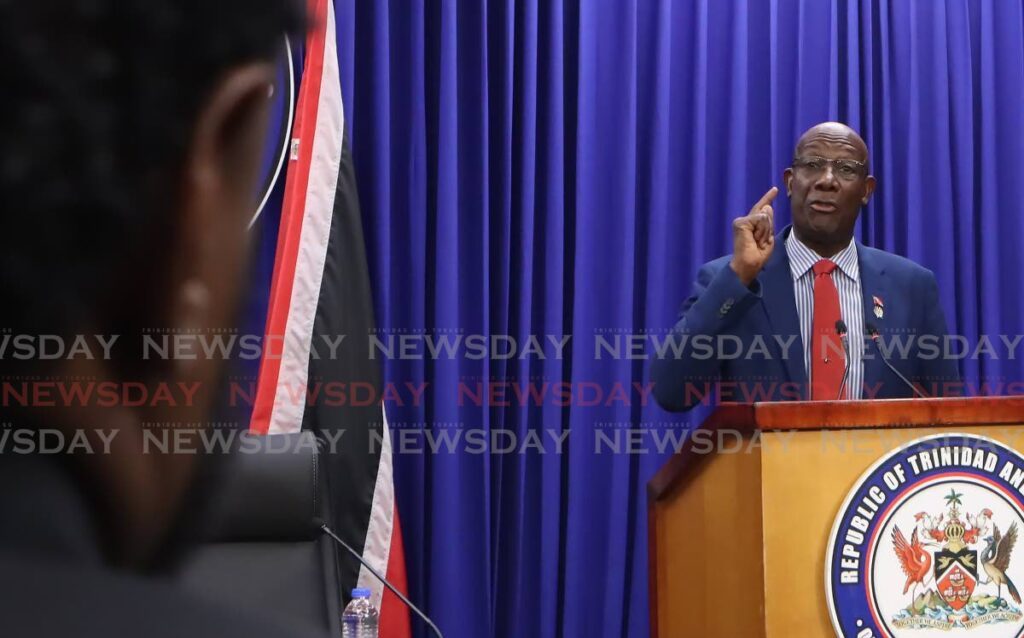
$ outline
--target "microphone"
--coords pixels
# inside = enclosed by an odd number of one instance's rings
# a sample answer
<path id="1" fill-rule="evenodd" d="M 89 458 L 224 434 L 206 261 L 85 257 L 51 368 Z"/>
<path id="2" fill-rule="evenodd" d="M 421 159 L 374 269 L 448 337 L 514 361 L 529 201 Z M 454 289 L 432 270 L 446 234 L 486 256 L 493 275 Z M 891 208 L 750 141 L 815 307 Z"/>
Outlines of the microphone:
<path id="1" fill-rule="evenodd" d="M 848 379 L 851 367 L 851 361 L 848 336 L 848 330 L 844 320 L 838 319 L 835 325 L 836 331 L 840 338 L 842 343 L 845 355 L 845 368 L 841 383 L 836 400 L 843 400 L 845 387 Z"/>
<path id="2" fill-rule="evenodd" d="M 396 588 L 382 575 L 377 571 L 357 552 L 330 529 L 325 523 L 321 522 L 320 529 L 338 544 L 346 550 L 360 562 L 364 566 L 381 582 L 401 600 L 407 607 L 414 611 L 439 638 L 443 638 L 443 635 L 439 629 L 427 615 L 419 609 L 404 595 Z"/>
<path id="3" fill-rule="evenodd" d="M 875 344 L 876 349 L 879 353 L 882 360 L 888 368 L 892 372 L 907 386 L 912 390 L 917 397 L 922 398 L 929 398 L 924 394 L 890 363 L 879 344 L 880 335 L 878 329 L 871 323 L 866 323 L 866 328 L 871 339 Z"/>

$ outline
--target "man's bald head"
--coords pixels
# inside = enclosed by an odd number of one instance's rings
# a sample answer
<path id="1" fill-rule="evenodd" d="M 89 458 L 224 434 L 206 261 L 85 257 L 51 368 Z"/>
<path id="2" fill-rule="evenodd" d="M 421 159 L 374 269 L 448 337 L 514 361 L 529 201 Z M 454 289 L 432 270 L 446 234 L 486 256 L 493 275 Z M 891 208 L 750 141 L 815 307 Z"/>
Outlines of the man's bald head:
<path id="1" fill-rule="evenodd" d="M 807 146 L 814 146 L 818 143 L 833 144 L 848 146 L 855 152 L 856 158 L 864 163 L 869 170 L 869 153 L 866 143 L 855 130 L 840 122 L 823 122 L 812 127 L 802 134 L 796 145 L 794 156 L 799 157 Z"/>
<path id="2" fill-rule="evenodd" d="M 861 137 L 847 125 L 836 122 L 824 122 L 811 128 L 802 135 L 797 143 L 792 166 L 784 171 L 784 182 L 790 199 L 794 231 L 798 239 L 810 247 L 823 257 L 831 257 L 852 241 L 856 221 L 861 207 L 867 204 L 875 188 L 875 178 L 869 174 L 867 146 Z"/>

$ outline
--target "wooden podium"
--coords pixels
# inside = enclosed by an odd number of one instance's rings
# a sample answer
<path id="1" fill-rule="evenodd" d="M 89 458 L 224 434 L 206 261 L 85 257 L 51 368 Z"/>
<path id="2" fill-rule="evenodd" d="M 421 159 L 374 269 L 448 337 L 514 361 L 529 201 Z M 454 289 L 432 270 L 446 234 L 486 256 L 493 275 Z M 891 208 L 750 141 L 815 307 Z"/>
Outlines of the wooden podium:
<path id="1" fill-rule="evenodd" d="M 987 436 L 1020 451 L 1024 444 L 1024 413 L 1024 397 L 1000 397 L 831 402 L 788 402 L 721 406 L 648 483 L 650 631 L 655 638 L 835 637 L 827 608 L 824 580 L 826 547 L 835 517 L 853 483 L 876 461 L 904 443 L 930 434 L 961 431 Z"/>

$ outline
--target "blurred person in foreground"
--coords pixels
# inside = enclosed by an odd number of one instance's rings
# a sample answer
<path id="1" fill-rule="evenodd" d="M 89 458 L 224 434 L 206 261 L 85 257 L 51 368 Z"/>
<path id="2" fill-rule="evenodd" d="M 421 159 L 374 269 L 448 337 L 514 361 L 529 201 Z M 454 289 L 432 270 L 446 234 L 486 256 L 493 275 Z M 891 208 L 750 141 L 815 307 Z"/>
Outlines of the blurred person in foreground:
<path id="1" fill-rule="evenodd" d="M 47 407 L 4 406 L 1 421 L 8 432 L 53 431 L 80 442 L 79 448 L 51 454 L 0 452 L 0 625 L 8 636 L 302 636 L 192 598 L 161 576 L 181 557 L 201 509 L 211 457 L 146 448 L 143 431 L 153 424 L 209 422 L 224 375 L 224 362 L 214 358 L 145 358 L 140 353 L 140 336 L 153 329 L 179 333 L 233 327 L 247 260 L 246 225 L 252 211 L 269 110 L 268 100 L 283 33 L 301 34 L 306 25 L 301 3 L 285 0 L 0 0 L 0 58 L 5 87 L 0 102 L 0 200 L 4 209 L 0 247 L 0 328 L 8 335 L 53 335 L 71 341 L 78 335 L 120 335 L 108 356 L 0 357 L 0 382 L 48 381 L 166 384 L 189 383 L 201 389 L 190 398 L 169 402 L 116 402 L 108 404 L 42 401 Z"/>

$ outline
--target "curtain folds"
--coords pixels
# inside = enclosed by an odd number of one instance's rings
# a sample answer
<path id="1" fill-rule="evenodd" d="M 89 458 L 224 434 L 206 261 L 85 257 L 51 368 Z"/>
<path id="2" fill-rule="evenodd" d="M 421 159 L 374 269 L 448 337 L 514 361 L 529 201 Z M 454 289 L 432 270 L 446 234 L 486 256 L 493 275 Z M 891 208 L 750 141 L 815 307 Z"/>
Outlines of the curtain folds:
<path id="1" fill-rule="evenodd" d="M 394 432 L 510 431 L 521 439 L 533 431 L 549 442 L 545 453 L 476 454 L 464 449 L 427 453 L 395 447 L 396 491 L 405 534 L 411 592 L 450 637 L 639 637 L 648 635 L 645 484 L 671 451 L 658 449 L 652 433 L 682 433 L 708 411 L 669 416 L 643 396 L 647 362 L 595 354 L 595 339 L 668 330 L 700 264 L 731 250 L 730 222 L 780 179 L 800 132 L 820 120 L 839 119 L 859 129 L 869 145 L 879 190 L 858 224 L 862 241 L 912 258 L 936 272 L 951 329 L 969 337 L 1020 333 L 1024 304 L 1019 277 L 1024 267 L 1024 19 L 1020 3 L 1008 0 L 397 0 L 336 0 L 342 75 L 381 336 L 406 334 L 544 336 L 573 335 L 563 358 L 477 359 L 464 356 L 387 360 L 384 375 L 392 384 L 427 384 L 421 399 L 388 400 Z M 511 393 L 481 406 L 459 392 L 490 380 L 580 387 L 569 406 L 551 400 L 518 402 Z M 964 359 L 961 368 L 968 381 L 993 383 L 1024 380 L 1023 348 L 1016 359 Z M 596 433 L 612 439 L 631 428 L 643 431 L 640 455 L 597 450 Z M 608 398 L 616 384 L 626 388 L 627 400 L 591 401 L 595 387 Z M 776 216 L 779 226 L 789 222 L 788 203 L 780 196 Z M 559 455 L 552 441 L 570 432 Z M 742 592 L 720 592 L 724 602 Z"/>

